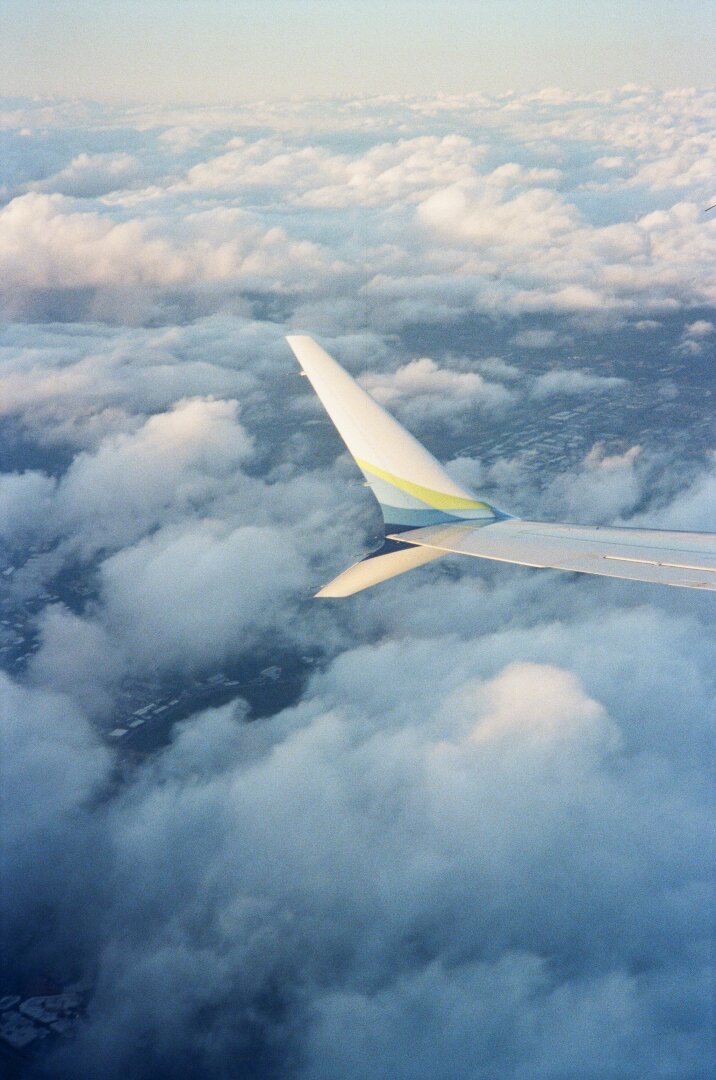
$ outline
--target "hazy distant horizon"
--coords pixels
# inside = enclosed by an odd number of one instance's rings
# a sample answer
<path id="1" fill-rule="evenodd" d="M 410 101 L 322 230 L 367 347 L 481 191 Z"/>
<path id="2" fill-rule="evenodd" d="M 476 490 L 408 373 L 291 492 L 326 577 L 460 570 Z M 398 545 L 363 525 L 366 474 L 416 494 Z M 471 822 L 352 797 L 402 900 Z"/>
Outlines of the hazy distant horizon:
<path id="1" fill-rule="evenodd" d="M 99 0 L 7 0 L 4 6 L 0 50 L 0 94 L 79 96 L 113 102 L 207 103 L 305 96 L 337 97 L 387 94 L 522 93 L 553 85 L 578 92 L 635 83 L 661 88 L 711 85 L 716 44 L 716 14 L 694 0 L 605 0 L 595 5 L 579 0 L 455 0 L 448 4 L 430 0 L 365 0 L 361 3 L 276 0 L 262 4 L 249 0 L 187 0 L 179 6 L 166 0 L 127 0 L 122 5 Z"/>

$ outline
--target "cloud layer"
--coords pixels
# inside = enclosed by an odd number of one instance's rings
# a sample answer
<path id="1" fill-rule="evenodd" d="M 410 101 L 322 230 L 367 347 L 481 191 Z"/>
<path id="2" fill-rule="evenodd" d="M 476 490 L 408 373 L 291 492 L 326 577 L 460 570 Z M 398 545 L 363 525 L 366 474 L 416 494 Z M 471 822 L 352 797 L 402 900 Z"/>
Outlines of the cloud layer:
<path id="1" fill-rule="evenodd" d="M 83 1014 L 70 1041 L 52 1037 L 27 1054 L 27 1075 L 131 1077 L 445 1078 L 702 1077 L 709 1071 L 709 743 L 714 710 L 713 601 L 695 592 L 447 559 L 343 603 L 313 602 L 311 592 L 375 545 L 380 521 L 369 494 L 282 341 L 288 331 L 313 332 L 461 480 L 506 509 L 536 517 L 714 530 L 714 448 L 710 412 L 716 340 L 713 203 L 713 93 L 627 87 L 611 92 L 303 102 L 235 107 L 113 109 L 79 102 L 7 101 L 0 116 L 4 148 L 0 213 L 0 410 L 3 426 L 0 488 L 3 816 L 3 979 L 0 994 L 27 994 L 38 978 L 82 987 Z"/>

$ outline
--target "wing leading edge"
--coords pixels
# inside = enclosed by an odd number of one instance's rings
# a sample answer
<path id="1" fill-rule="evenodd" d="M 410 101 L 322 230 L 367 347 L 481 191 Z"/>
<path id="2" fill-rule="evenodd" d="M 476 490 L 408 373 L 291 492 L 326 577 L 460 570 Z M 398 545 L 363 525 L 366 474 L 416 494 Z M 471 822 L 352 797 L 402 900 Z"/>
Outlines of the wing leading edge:
<path id="1" fill-rule="evenodd" d="M 456 484 L 440 463 L 309 336 L 291 336 L 288 343 L 378 501 L 384 520 L 386 541 L 382 548 L 342 573 L 315 595 L 322 597 L 345 597 L 450 553 L 466 555 L 534 567 L 547 568 L 706 590 L 716 590 L 716 534 L 524 521 L 514 518 Z"/>

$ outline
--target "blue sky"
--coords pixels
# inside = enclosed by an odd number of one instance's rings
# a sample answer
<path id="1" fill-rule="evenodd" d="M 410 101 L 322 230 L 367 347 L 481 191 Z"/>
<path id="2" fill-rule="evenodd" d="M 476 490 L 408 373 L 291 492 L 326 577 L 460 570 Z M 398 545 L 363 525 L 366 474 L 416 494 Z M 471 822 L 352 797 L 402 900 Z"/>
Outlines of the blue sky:
<path id="1" fill-rule="evenodd" d="M 205 101 L 307 94 L 330 95 L 354 94 L 531 90 L 551 84 L 585 90 L 637 81 L 664 88 L 680 85 L 704 85 L 712 81 L 716 23 L 713 4 L 684 0 L 589 1 L 585 0 L 456 0 L 440 3 L 435 0 L 364 0 L 360 4 L 314 0 L 235 0 L 187 0 L 179 4 L 163 0 L 108 2 L 102 0 L 7 0 L 3 7 L 0 53 L 0 92 L 7 94 L 55 94 L 109 99 Z"/>

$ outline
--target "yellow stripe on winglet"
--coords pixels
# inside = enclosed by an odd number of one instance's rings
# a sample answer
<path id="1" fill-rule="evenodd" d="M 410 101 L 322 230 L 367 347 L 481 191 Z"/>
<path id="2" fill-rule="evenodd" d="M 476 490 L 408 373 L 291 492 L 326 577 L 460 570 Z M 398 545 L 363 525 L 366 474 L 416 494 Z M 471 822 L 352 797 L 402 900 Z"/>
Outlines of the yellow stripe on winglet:
<path id="1" fill-rule="evenodd" d="M 376 467 L 356 457 L 356 462 L 361 469 L 387 482 L 436 509 L 452 510 L 465 509 L 492 509 L 490 505 L 484 502 L 457 496 L 442 493 L 400 478 L 389 472 Z"/>

